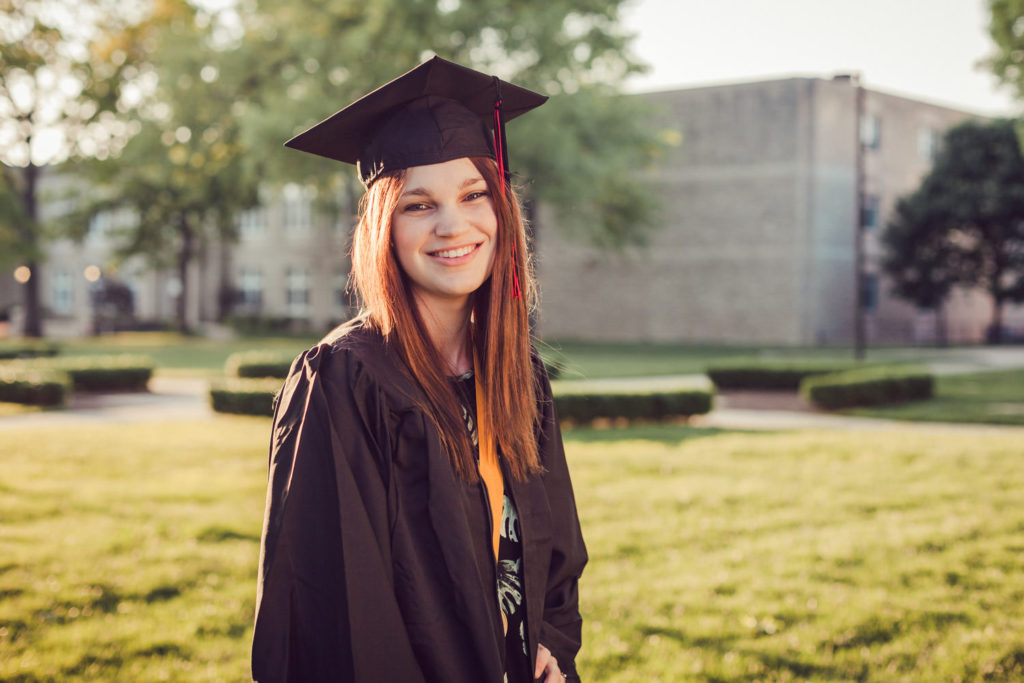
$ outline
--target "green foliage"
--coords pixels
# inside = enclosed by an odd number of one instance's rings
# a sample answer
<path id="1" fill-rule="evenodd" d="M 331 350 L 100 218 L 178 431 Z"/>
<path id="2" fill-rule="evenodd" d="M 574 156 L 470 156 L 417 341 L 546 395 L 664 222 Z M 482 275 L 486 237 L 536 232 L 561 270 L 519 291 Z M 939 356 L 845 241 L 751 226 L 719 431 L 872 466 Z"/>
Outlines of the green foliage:
<path id="1" fill-rule="evenodd" d="M 989 26 L 989 33 L 996 48 L 995 52 L 987 61 L 987 65 L 1002 82 L 1016 90 L 1018 97 L 1024 98 L 1024 32 L 1020 31 L 1021 21 L 1024 16 L 1024 0 L 987 0 L 991 15 Z"/>
<path id="2" fill-rule="evenodd" d="M 923 369 L 908 367 L 875 367 L 810 377 L 800 383 L 800 394 L 809 402 L 824 409 L 831 410 L 860 406 L 883 405 L 931 398 L 934 393 L 934 377 Z"/>
<path id="3" fill-rule="evenodd" d="M 1002 312 L 1004 303 L 1024 301 L 1024 160 L 1015 130 L 1016 123 L 1009 120 L 985 122 L 969 120 L 949 130 L 932 169 L 916 191 L 899 202 L 895 217 L 883 238 L 888 251 L 883 266 L 896 283 L 895 293 L 917 304 L 932 307 L 939 306 L 954 285 L 981 287 L 987 290 L 995 303 L 990 329 L 996 342 L 1002 333 Z"/>
<path id="4" fill-rule="evenodd" d="M 864 407 L 844 411 L 850 414 L 896 420 L 1024 426 L 1024 369 L 1003 369 L 1001 370 L 949 375 L 940 375 L 936 378 L 935 395 L 931 400 L 876 407 Z"/>
<path id="5" fill-rule="evenodd" d="M 155 267 L 176 267 L 182 290 L 176 314 L 178 329 L 186 331 L 184 302 L 191 286 L 188 266 L 208 239 L 233 239 L 238 212 L 257 203 L 257 179 L 244 163 L 237 114 L 253 94 L 245 82 L 252 73 L 229 43 L 221 15 L 198 9 L 186 0 L 162 0 L 140 28 L 140 42 L 145 45 L 148 73 L 156 80 L 143 105 L 138 108 L 137 131 L 117 157 L 77 168 L 93 185 L 93 200 L 78 209 L 71 222 L 83 229 L 89 222 L 82 218 L 123 209 L 132 218 L 111 232 L 120 258 L 141 254 Z"/>
<path id="6" fill-rule="evenodd" d="M 510 167 L 532 183 L 524 189 L 529 198 L 548 201 L 558 214 L 557 227 L 573 227 L 597 244 L 617 245 L 639 240 L 654 221 L 656 201 L 637 179 L 662 146 L 641 100 L 616 95 L 625 76 L 642 68 L 628 53 L 630 38 L 619 19 L 624 0 L 546 0 L 407 3 L 403 0 L 316 2 L 312 0 L 256 0 L 243 15 L 247 31 L 241 46 L 259 90 L 258 103 L 242 112 L 243 140 L 266 177 L 293 182 L 307 181 L 320 187 L 322 200 L 343 210 L 353 191 L 352 172 L 333 162 L 266 144 L 273 140 L 283 141 L 430 56 L 433 49 L 439 56 L 478 68 L 555 97 L 526 120 L 509 122 Z"/>
<path id="7" fill-rule="evenodd" d="M 714 364 L 706 368 L 706 373 L 717 389 L 797 391 L 804 379 L 809 377 L 848 370 L 861 367 L 858 363 L 847 361 L 823 360 L 779 360 L 751 361 L 729 361 Z"/>
<path id="8" fill-rule="evenodd" d="M 658 420 L 673 417 L 684 417 L 711 412 L 714 393 L 705 390 L 687 389 L 652 391 L 557 391 L 554 396 L 555 406 L 560 419 L 583 423 L 587 423 L 600 418 L 638 420 Z"/>
<path id="9" fill-rule="evenodd" d="M 17 363 L 0 363 L 0 401 L 21 404 L 47 406 L 57 406 L 63 404 L 71 388 L 68 376 L 63 372 L 25 367 Z"/>
<path id="10" fill-rule="evenodd" d="M 69 379 L 73 388 L 79 391 L 144 391 L 154 369 L 154 362 L 149 357 L 126 355 L 118 355 L 70 357 L 61 357 L 50 359 L 33 359 L 8 362 L 11 367 L 65 374 Z"/>
<path id="11" fill-rule="evenodd" d="M 940 307 L 948 297 L 954 285 L 965 278 L 962 252 L 937 226 L 942 220 L 939 205 L 921 191 L 898 200 L 894 215 L 881 239 L 887 250 L 882 265 L 893 280 L 893 293 L 919 307 L 933 309 Z"/>
<path id="12" fill-rule="evenodd" d="M 250 351 L 236 353 L 229 356 L 225 364 L 225 372 L 229 377 L 248 378 L 269 378 L 284 379 L 288 373 L 295 356 L 285 353 L 270 351 Z"/>
<path id="13" fill-rule="evenodd" d="M 114 0 L 21 0 L 3 3 L 3 20 L 0 24 L 0 140 L 0 218 L 0 260 L 23 260 L 32 272 L 32 279 L 23 287 L 26 335 L 42 335 L 37 263 L 41 257 L 45 236 L 39 208 L 40 200 L 39 184 L 42 169 L 70 158 L 105 157 L 124 144 L 131 130 L 123 115 L 127 102 L 122 95 L 125 84 L 140 74 L 134 61 L 138 54 L 131 37 L 137 13 L 133 4 Z"/>
<path id="14" fill-rule="evenodd" d="M 51 357 L 56 356 L 60 350 L 59 346 L 51 342 L 20 342 L 11 344 L 0 344 L 0 360 L 4 360 L 24 358 Z"/>
<path id="15" fill-rule="evenodd" d="M 222 413 L 269 416 L 273 414 L 276 397 L 281 388 L 282 382 L 276 379 L 229 379 L 212 382 L 209 394 L 213 410 Z"/>
<path id="16" fill-rule="evenodd" d="M 73 388 L 77 391 L 145 391 L 155 368 L 152 359 L 141 356 L 117 355 L 111 356 L 74 357 L 61 358 L 52 362 L 52 367 L 66 372 L 72 381 Z"/>

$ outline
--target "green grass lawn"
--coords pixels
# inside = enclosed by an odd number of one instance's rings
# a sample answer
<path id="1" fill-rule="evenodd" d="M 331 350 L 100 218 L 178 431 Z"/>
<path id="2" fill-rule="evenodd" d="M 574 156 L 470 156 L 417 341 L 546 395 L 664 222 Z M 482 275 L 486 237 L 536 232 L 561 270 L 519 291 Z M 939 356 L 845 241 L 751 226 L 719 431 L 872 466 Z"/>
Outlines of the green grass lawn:
<path id="1" fill-rule="evenodd" d="M 174 375 L 211 376 L 223 374 L 224 364 L 228 356 L 236 352 L 255 350 L 270 350 L 295 355 L 316 342 L 319 337 L 312 335 L 308 337 L 246 337 L 235 339 L 213 339 L 185 336 L 174 333 L 121 333 L 116 335 L 60 341 L 61 355 L 71 356 L 116 353 L 139 354 L 152 357 L 160 373 Z"/>
<path id="2" fill-rule="evenodd" d="M 573 430 L 565 436 L 591 559 L 581 587 L 585 644 L 579 663 L 587 681 L 908 680 L 1021 680 L 1024 672 L 1024 437 L 939 434 L 792 433 L 746 434 L 657 425 L 615 430 Z M 220 416 L 211 422 L 4 430 L 0 481 L 0 680 L 162 680 L 205 681 L 247 680 L 259 528 L 262 515 L 269 420 Z"/>
<path id="3" fill-rule="evenodd" d="M 1024 369 L 1014 369 L 958 375 L 939 376 L 936 381 L 936 396 L 930 400 L 872 408 L 866 408 L 843 411 L 848 414 L 915 421 L 982 423 L 1024 426 Z"/>

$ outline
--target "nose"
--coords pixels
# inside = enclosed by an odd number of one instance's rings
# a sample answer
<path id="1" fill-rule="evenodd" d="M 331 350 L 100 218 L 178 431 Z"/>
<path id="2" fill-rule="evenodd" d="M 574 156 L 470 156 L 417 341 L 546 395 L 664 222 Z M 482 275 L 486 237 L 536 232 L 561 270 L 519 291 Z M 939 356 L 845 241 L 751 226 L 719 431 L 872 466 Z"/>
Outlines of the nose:
<path id="1" fill-rule="evenodd" d="M 436 236 L 443 237 L 455 237 L 467 231 L 469 224 L 467 218 L 458 206 L 444 206 L 438 211 L 434 231 Z"/>

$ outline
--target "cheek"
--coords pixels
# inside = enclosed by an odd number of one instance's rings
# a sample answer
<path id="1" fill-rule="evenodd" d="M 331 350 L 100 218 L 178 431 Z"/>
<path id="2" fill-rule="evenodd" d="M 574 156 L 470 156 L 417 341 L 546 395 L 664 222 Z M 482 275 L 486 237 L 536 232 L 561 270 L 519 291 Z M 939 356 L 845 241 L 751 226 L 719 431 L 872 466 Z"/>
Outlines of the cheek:
<path id="1" fill-rule="evenodd" d="M 396 257 L 403 270 L 407 270 L 408 264 L 414 257 L 418 249 L 418 242 L 415 227 L 407 218 L 396 218 L 392 221 L 392 231 L 391 240 Z"/>

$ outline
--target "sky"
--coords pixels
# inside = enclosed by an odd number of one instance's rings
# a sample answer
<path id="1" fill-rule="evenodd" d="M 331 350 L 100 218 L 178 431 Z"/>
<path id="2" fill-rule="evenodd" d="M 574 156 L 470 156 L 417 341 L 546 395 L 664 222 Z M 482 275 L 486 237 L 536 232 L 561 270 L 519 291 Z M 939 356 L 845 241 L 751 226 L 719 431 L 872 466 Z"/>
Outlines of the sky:
<path id="1" fill-rule="evenodd" d="M 998 87 L 996 79 L 977 63 L 992 52 L 993 45 L 987 31 L 987 0 L 628 0 L 623 15 L 627 28 L 637 34 L 632 46 L 634 54 L 653 68 L 649 74 L 632 78 L 626 87 L 635 92 L 793 76 L 814 76 L 828 78 L 837 73 L 859 73 L 866 87 L 982 114 L 1008 115 L 1024 111 L 1024 102 L 1016 105 L 1009 91 Z"/>

